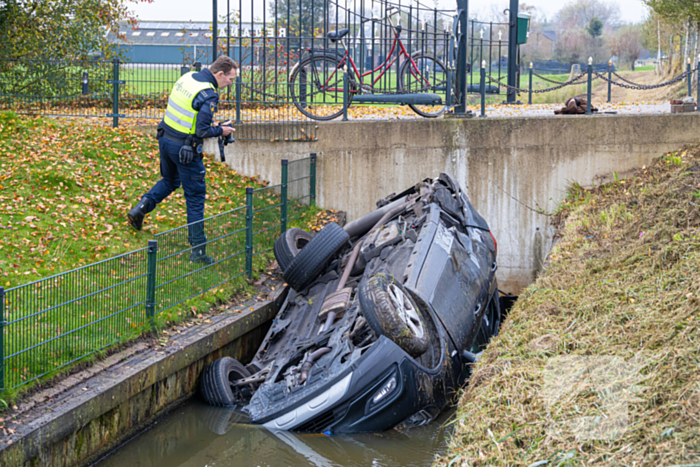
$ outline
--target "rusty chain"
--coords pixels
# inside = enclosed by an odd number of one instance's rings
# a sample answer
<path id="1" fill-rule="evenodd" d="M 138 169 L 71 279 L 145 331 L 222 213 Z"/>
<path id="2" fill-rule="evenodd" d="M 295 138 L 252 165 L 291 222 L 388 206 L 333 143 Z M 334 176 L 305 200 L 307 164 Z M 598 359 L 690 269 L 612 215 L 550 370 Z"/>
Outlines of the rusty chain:
<path id="1" fill-rule="evenodd" d="M 492 82 L 495 82 L 504 87 L 510 90 L 513 90 L 519 93 L 542 93 L 549 92 L 560 89 L 569 85 L 576 84 L 581 84 L 577 83 L 579 79 L 583 77 L 587 72 L 582 72 L 581 74 L 572 79 L 557 86 L 552 87 L 544 89 L 536 90 L 532 90 L 509 86 L 500 82 L 500 81 L 494 79 L 487 75 L 486 78 Z"/>
<path id="2" fill-rule="evenodd" d="M 669 86 L 678 82 L 687 77 L 691 74 L 697 70 L 692 70 L 689 72 L 687 71 L 682 73 L 676 77 L 670 80 L 665 82 L 652 85 L 646 85 L 636 84 L 632 85 L 620 83 L 614 81 L 606 77 L 602 74 L 594 71 L 597 76 L 605 81 L 615 85 L 626 89 L 637 90 L 648 90 L 660 88 L 665 86 Z M 629 81 L 622 78 L 625 81 L 629 82 Z"/>
<path id="3" fill-rule="evenodd" d="M 559 85 L 564 83 L 562 82 L 550 79 L 547 78 L 543 76 L 533 72 L 533 76 L 535 76 L 545 81 Z"/>

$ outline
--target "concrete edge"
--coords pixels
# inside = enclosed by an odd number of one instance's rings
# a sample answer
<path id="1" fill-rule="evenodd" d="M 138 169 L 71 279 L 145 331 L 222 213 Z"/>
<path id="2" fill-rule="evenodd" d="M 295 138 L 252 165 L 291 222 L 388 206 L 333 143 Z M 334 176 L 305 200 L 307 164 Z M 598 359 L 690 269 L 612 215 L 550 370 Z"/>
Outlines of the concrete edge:
<path id="1" fill-rule="evenodd" d="M 194 326 L 173 340 L 174 345 L 164 350 L 151 349 L 137 356 L 135 363 L 130 359 L 104 371 L 77 387 L 71 389 L 60 409 L 50 411 L 18 429 L 10 444 L 0 446 L 0 465 L 21 465 L 39 455 L 43 449 L 63 440 L 92 421 L 100 417 L 156 383 L 206 357 L 229 343 L 273 319 L 286 295 L 287 288 L 281 287 L 276 291 L 274 299 L 262 302 L 245 314 L 224 314 L 216 316 L 217 320 L 205 328 Z M 182 398 L 157 411 L 161 413 L 182 402 Z M 125 433 L 109 444 L 115 444 L 129 434 Z"/>

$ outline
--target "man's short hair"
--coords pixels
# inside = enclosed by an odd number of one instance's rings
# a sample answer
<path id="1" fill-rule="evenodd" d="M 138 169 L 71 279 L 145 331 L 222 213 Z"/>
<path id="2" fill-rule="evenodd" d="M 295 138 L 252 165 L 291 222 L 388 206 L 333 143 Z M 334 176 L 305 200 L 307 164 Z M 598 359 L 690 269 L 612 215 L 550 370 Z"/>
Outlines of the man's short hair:
<path id="1" fill-rule="evenodd" d="M 209 68 L 212 74 L 216 74 L 220 71 L 224 71 L 224 74 L 228 74 L 232 69 L 236 70 L 240 69 L 238 65 L 234 60 L 227 56 L 223 55 L 219 56 Z"/>

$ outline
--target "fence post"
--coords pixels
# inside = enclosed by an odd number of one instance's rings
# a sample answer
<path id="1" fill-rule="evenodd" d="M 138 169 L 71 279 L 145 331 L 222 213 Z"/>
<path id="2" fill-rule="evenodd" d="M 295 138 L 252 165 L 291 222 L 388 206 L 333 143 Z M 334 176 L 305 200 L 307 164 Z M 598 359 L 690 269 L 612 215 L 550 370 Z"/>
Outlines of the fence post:
<path id="1" fill-rule="evenodd" d="M 316 203 L 316 165 L 317 157 L 316 153 L 310 153 L 310 172 L 309 189 L 310 205 L 315 207 Z"/>
<path id="2" fill-rule="evenodd" d="M 281 162 L 281 235 L 287 230 L 287 209 L 288 187 L 288 159 L 282 159 Z"/>
<path id="3" fill-rule="evenodd" d="M 6 323 L 4 318 L 5 298 L 5 292 L 4 287 L 0 286 L 0 394 L 4 392 L 5 388 L 5 377 L 4 350 L 4 328 Z"/>
<path id="4" fill-rule="evenodd" d="M 480 83 L 481 105 L 481 112 L 480 116 L 485 118 L 485 92 L 486 70 L 485 66 L 486 66 L 485 60 L 482 60 L 481 68 L 480 73 Z"/>
<path id="5" fill-rule="evenodd" d="M 246 247 L 245 245 L 246 253 L 246 274 L 250 280 L 252 277 L 253 242 L 253 195 L 254 189 L 251 187 L 246 187 Z"/>
<path id="6" fill-rule="evenodd" d="M 348 75 L 347 71 L 344 71 L 343 76 L 343 116 L 342 121 L 348 121 L 347 113 L 348 107 L 348 88 L 349 84 Z"/>
<path id="7" fill-rule="evenodd" d="M 532 96 L 533 82 L 532 84 L 533 78 L 533 64 L 534 63 L 530 62 L 529 71 L 529 87 L 528 104 L 532 104 Z"/>
<path id="8" fill-rule="evenodd" d="M 113 127 L 117 129 L 119 122 L 119 76 L 120 60 L 116 57 L 113 61 L 113 82 L 112 80 L 113 88 Z"/>
<path id="9" fill-rule="evenodd" d="M 157 240 L 149 240 L 148 243 L 147 290 L 146 305 L 147 317 L 150 319 L 152 332 L 156 333 L 157 331 L 155 323 L 155 296 L 156 274 L 158 244 Z"/>
<path id="10" fill-rule="evenodd" d="M 608 102 L 610 102 L 610 97 L 612 93 L 612 60 L 608 60 Z"/>
<path id="11" fill-rule="evenodd" d="M 236 97 L 236 123 L 241 123 L 241 89 L 242 83 L 240 74 L 236 78 L 236 85 L 235 89 Z"/>
<path id="12" fill-rule="evenodd" d="M 88 71 L 84 71 L 86 72 L 83 72 L 83 75 L 81 83 L 82 85 L 81 89 L 82 95 L 88 95 L 89 93 L 89 75 Z"/>
<path id="13" fill-rule="evenodd" d="M 591 114 L 591 103 L 592 81 L 592 67 L 593 69 L 592 61 L 592 57 L 589 57 L 588 63 L 588 67 L 587 94 L 587 105 L 586 114 Z"/>
<path id="14" fill-rule="evenodd" d="M 688 75 L 687 78 L 688 96 L 692 98 L 692 91 L 691 87 L 692 83 L 691 64 L 691 59 L 689 58 L 688 57 L 686 70 Z"/>

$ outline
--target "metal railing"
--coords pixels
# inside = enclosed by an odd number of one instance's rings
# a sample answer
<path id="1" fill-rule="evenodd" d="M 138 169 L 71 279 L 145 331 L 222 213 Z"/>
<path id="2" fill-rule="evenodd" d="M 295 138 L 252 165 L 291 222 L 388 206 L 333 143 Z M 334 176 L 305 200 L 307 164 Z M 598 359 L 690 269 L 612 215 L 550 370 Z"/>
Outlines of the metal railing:
<path id="1" fill-rule="evenodd" d="M 687 96 L 692 98 L 692 78 L 694 73 L 697 79 L 696 96 L 696 102 L 700 102 L 700 60 L 693 69 L 690 63 L 687 64 L 686 69 L 683 73 L 664 82 L 648 85 L 635 83 L 615 73 L 613 64 L 609 62 L 606 74 L 596 71 L 601 67 L 591 64 L 587 65 L 586 70 L 577 75 L 563 82 L 556 81 L 534 73 L 533 67 L 529 67 L 528 88 L 508 86 L 488 74 L 485 60 L 480 69 L 480 79 L 478 86 L 481 101 L 480 108 L 480 116 L 485 118 L 486 94 L 493 94 L 488 88 L 496 89 L 502 86 L 518 94 L 524 93 L 528 95 L 528 104 L 532 104 L 532 94 L 552 92 L 569 86 L 586 85 L 587 106 L 586 114 L 592 114 L 592 84 L 594 80 L 601 79 L 607 83 L 607 102 L 611 102 L 612 90 L 612 85 L 633 90 L 649 90 L 673 85 L 685 80 L 687 85 Z M 554 84 L 540 89 L 533 89 L 533 75 L 546 82 Z M 618 78 L 621 82 L 615 81 L 612 76 Z"/>
<path id="2" fill-rule="evenodd" d="M 300 219 L 304 210 L 315 203 L 315 174 L 316 156 L 290 162 L 282 161 L 282 183 L 256 190 L 247 187 L 246 205 L 205 219 L 201 221 L 156 234 L 146 247 L 73 270 L 6 290 L 0 286 L 0 391 L 20 387 L 117 343 L 127 341 L 149 330 L 157 331 L 156 319 L 160 313 L 242 276 L 252 277 L 254 257 L 269 251 L 278 235 L 286 230 L 291 223 Z M 198 262 L 192 251 L 206 249 L 210 261 Z M 205 233 L 207 237 L 206 243 L 192 247 L 189 239 Z M 288 168 L 294 167 L 295 180 L 287 180 Z"/>

